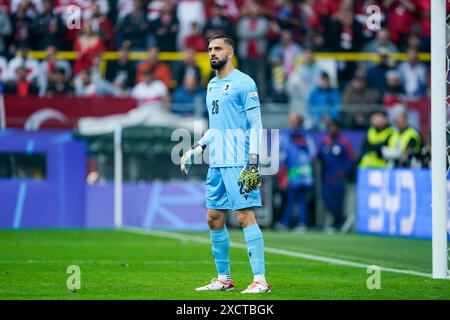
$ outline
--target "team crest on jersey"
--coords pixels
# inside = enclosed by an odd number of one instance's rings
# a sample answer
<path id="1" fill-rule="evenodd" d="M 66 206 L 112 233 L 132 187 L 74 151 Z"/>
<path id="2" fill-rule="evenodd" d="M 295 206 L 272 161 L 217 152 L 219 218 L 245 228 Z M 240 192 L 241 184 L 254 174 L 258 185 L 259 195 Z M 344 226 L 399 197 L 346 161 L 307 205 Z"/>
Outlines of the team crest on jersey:
<path id="1" fill-rule="evenodd" d="M 228 83 L 224 85 L 224 93 L 228 93 L 229 89 L 230 91 L 231 85 Z"/>

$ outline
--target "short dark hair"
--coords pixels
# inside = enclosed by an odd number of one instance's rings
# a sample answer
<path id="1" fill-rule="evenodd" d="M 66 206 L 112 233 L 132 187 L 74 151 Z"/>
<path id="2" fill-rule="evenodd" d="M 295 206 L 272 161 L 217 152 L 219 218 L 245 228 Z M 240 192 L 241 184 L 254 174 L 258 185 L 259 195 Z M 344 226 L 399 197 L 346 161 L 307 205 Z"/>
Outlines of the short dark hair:
<path id="1" fill-rule="evenodd" d="M 380 115 L 386 118 L 388 117 L 388 113 L 384 110 L 377 110 L 373 111 L 370 115 L 371 116 L 376 115 Z"/>
<path id="2" fill-rule="evenodd" d="M 225 43 L 229 44 L 234 50 L 235 48 L 235 43 L 233 39 L 229 36 L 223 33 L 219 33 L 215 34 L 208 39 L 208 43 L 212 41 L 212 40 L 219 39 L 223 39 Z"/>
<path id="3" fill-rule="evenodd" d="M 65 69 L 64 69 L 60 67 L 56 69 L 56 73 L 59 74 L 63 74 L 61 75 L 66 76 L 66 74 Z"/>
<path id="4" fill-rule="evenodd" d="M 342 124 L 340 119 L 335 117 L 331 117 L 327 122 L 327 126 L 333 125 L 339 128 L 341 128 Z"/>
<path id="5" fill-rule="evenodd" d="M 330 80 L 330 78 L 329 74 L 325 71 L 321 71 L 320 73 L 320 77 L 325 79 Z"/>

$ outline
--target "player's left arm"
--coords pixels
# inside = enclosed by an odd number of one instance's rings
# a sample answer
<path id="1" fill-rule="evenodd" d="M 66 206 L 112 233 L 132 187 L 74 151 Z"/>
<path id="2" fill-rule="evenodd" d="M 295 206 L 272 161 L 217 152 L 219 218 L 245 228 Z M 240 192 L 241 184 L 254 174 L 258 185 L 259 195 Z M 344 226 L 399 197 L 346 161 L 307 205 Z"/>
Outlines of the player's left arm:
<path id="1" fill-rule="evenodd" d="M 249 142 L 249 158 L 248 162 L 242 171 L 239 178 L 239 183 L 243 183 L 247 191 L 255 190 L 261 183 L 261 176 L 259 168 L 259 159 L 260 143 L 262 139 L 262 129 L 263 129 L 261 117 L 259 97 L 258 96 L 256 85 L 252 82 L 249 86 L 245 86 L 242 88 L 241 97 L 245 111 L 245 114 L 250 127 Z"/>

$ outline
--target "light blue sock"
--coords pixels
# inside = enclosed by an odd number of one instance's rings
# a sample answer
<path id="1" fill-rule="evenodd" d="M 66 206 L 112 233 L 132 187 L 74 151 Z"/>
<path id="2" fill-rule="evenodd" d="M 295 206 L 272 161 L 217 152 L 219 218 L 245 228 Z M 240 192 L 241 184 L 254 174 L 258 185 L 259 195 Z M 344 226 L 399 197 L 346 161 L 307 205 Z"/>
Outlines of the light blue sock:
<path id="1" fill-rule="evenodd" d="M 215 262 L 218 275 L 230 275 L 229 246 L 230 248 L 228 231 L 225 226 L 223 229 L 215 231 L 216 230 L 210 230 L 210 234 L 212 243 L 212 250 Z"/>
<path id="2" fill-rule="evenodd" d="M 256 224 L 243 228 L 244 233 L 244 237 L 247 245 L 247 251 L 249 256 L 251 268 L 254 275 L 259 275 L 265 273 L 264 250 L 264 244 L 263 235 L 258 225 L 259 224 Z"/>

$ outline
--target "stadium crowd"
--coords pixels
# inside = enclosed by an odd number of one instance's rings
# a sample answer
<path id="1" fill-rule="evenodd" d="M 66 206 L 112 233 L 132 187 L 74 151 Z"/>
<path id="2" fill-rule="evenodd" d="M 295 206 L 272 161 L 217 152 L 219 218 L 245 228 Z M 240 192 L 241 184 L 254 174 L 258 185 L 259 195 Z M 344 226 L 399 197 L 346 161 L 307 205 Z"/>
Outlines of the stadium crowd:
<path id="1" fill-rule="evenodd" d="M 342 228 L 346 219 L 345 209 L 346 187 L 348 182 L 355 180 L 356 168 L 364 169 L 369 168 L 428 168 L 430 163 L 430 144 L 422 139 L 419 133 L 410 123 L 407 110 L 399 106 L 393 109 L 390 115 L 384 111 L 374 111 L 370 117 L 370 126 L 364 136 L 361 150 L 357 156 L 349 136 L 341 133 L 342 121 L 330 118 L 326 123 L 326 134 L 318 141 L 314 141 L 312 132 L 304 128 L 304 118 L 293 112 L 289 114 L 289 125 L 287 130 L 282 132 L 280 143 L 280 171 L 274 184 L 275 193 L 280 195 L 283 200 L 279 203 L 274 203 L 275 210 L 278 214 L 274 225 L 275 229 L 285 229 L 292 228 L 297 231 L 304 232 L 308 224 L 308 214 L 313 197 L 320 197 L 326 209 L 332 215 L 333 220 L 328 229 L 337 230 Z M 320 191 L 314 188 L 320 185 Z M 394 125 L 390 124 L 389 117 Z"/>
<path id="2" fill-rule="evenodd" d="M 200 69 L 195 63 L 195 52 L 206 51 L 206 39 L 216 32 L 224 32 L 234 37 L 240 68 L 255 79 L 263 102 L 289 103 L 292 109 L 304 115 L 306 127 L 324 129 L 322 125 L 330 117 L 342 117 L 347 128 L 366 128 L 370 125 L 364 112 L 367 105 L 378 104 L 388 108 L 402 102 L 428 102 L 429 68 L 418 59 L 418 52 L 430 50 L 430 0 L 306 0 L 302 1 L 284 0 L 33 0 L 0 0 L 0 76 L 5 92 L 25 96 L 36 94 L 40 96 L 71 95 L 82 96 L 130 96 L 146 103 L 182 103 L 190 105 L 178 112 L 191 114 L 194 102 L 204 97 L 204 83 L 200 78 Z M 374 52 L 379 54 L 379 62 L 338 61 L 335 73 L 313 57 L 316 52 Z M 379 5 L 381 30 L 370 30 L 367 26 L 369 5 Z M 158 52 L 185 52 L 185 61 L 175 64 L 159 61 Z M 119 59 L 108 62 L 105 75 L 99 71 L 100 57 L 104 51 L 119 51 Z M 66 61 L 56 57 L 59 50 L 77 52 L 75 61 Z M 77 5 L 80 10 L 80 29 L 68 28 L 77 19 L 69 5 Z M 145 61 L 132 61 L 129 56 L 131 51 L 145 51 L 148 57 Z M 41 62 L 29 56 L 29 50 L 45 50 L 47 56 Z M 407 51 L 407 60 L 399 63 L 393 60 L 389 54 Z M 342 104 L 360 104 L 359 109 L 348 112 L 343 111 Z"/>
<path id="3" fill-rule="evenodd" d="M 333 228 L 341 228 L 344 222 L 345 181 L 354 179 L 355 167 L 428 166 L 429 142 L 430 71 L 428 65 L 420 61 L 418 53 L 430 51 L 430 0 L 132 0 L 0 0 L 0 79 L 5 93 L 25 97 L 36 95 L 43 97 L 68 96 L 93 97 L 97 96 L 130 97 L 137 99 L 140 105 L 164 106 L 181 115 L 195 114 L 196 105 L 204 103 L 205 84 L 195 58 L 197 52 L 206 52 L 208 38 L 219 31 L 234 38 L 239 68 L 256 80 L 261 102 L 288 105 L 290 112 L 287 131 L 281 141 L 282 165 L 275 187 L 284 197 L 276 227 L 282 229 L 292 227 L 302 230 L 306 229 L 308 208 L 316 181 L 314 164 L 318 159 L 321 167 L 321 195 L 324 204 L 334 217 Z M 314 56 L 324 52 L 354 52 L 378 54 L 378 61 L 333 61 L 332 65 Z M 357 158 L 348 138 L 340 134 L 341 128 L 367 130 L 362 149 Z M 373 4 L 380 8 L 380 28 L 372 31 L 367 24 L 370 13 L 366 11 Z M 160 60 L 159 52 L 183 52 L 184 60 L 176 63 Z M 118 51 L 118 58 L 107 62 L 105 73 L 100 68 L 102 52 Z M 313 143 L 309 128 L 321 130 L 325 135 L 318 145 Z M 75 51 L 76 57 L 72 62 L 59 58 L 58 51 Z M 139 62 L 130 57 L 131 52 L 144 52 L 147 58 Z M 40 61 L 30 56 L 30 51 L 45 51 L 45 58 Z M 418 119 L 407 119 L 408 108 L 418 111 Z M 406 61 L 396 61 L 391 54 L 407 53 Z M 80 23 L 77 29 L 77 16 L 71 4 L 80 8 Z M 415 130 L 414 126 L 420 127 L 420 134 Z"/>

